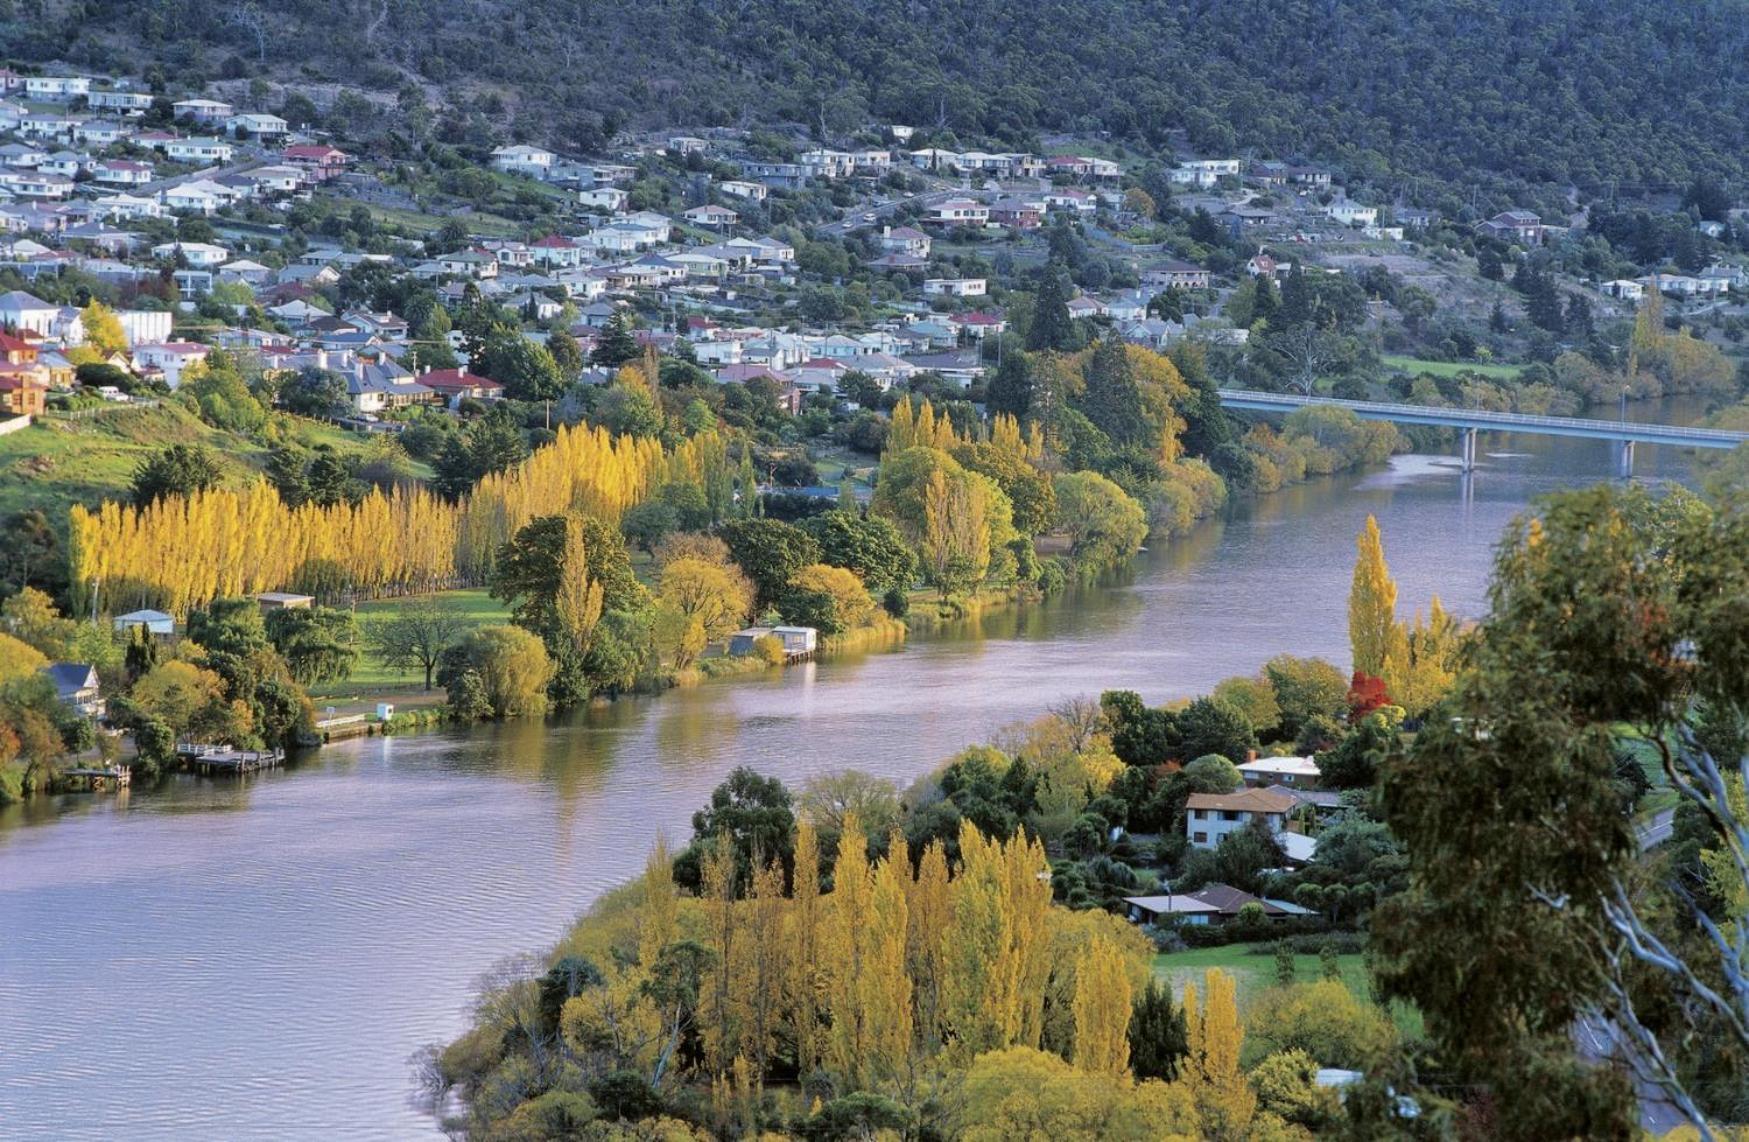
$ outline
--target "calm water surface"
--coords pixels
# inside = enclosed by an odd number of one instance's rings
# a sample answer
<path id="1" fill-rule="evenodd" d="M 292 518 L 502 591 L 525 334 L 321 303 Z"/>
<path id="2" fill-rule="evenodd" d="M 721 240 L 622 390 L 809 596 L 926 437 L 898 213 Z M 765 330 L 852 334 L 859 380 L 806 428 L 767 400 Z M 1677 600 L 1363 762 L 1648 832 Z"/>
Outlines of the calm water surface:
<path id="1" fill-rule="evenodd" d="M 955 751 L 1064 697 L 1132 687 L 1152 702 L 1195 694 L 1282 651 L 1346 661 L 1346 601 L 1355 534 L 1369 511 L 1379 517 L 1405 613 L 1436 594 L 1461 614 L 1480 613 L 1491 549 L 1504 524 L 1536 494 L 1610 478 L 1611 456 L 1603 443 L 1500 437 L 1483 440 L 1484 467 L 1466 484 L 1446 457 L 1400 456 L 1385 470 L 1330 479 L 1269 497 L 1142 559 L 1131 581 L 912 643 L 900 650 L 810 664 L 769 679 L 735 679 L 588 712 L 560 724 L 525 724 L 339 744 L 290 769 L 241 781 L 180 780 L 147 794 L 63 797 L 0 811 L 0 1138 L 255 1139 L 432 1137 L 435 1128 L 413 1100 L 409 1055 L 462 1030 L 475 979 L 505 955 L 548 946 L 599 893 L 636 875 L 657 829 L 683 840 L 690 814 L 733 767 L 746 764 L 797 785 L 811 774 L 854 766 L 907 783 Z M 1641 476 L 1680 478 L 1685 460 L 1642 448 Z"/>

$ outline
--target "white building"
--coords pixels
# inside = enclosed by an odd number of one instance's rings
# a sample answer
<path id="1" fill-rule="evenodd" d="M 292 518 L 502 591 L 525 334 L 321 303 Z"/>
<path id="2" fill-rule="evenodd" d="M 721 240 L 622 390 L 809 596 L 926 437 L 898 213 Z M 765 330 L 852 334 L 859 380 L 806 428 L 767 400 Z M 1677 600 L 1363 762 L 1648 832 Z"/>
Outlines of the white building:
<path id="1" fill-rule="evenodd" d="M 205 361 L 211 349 L 208 345 L 186 342 L 158 342 L 138 344 L 133 351 L 133 364 L 136 371 L 153 369 L 161 371 L 166 384 L 173 390 L 180 386 L 184 372 L 194 365 Z"/>
<path id="2" fill-rule="evenodd" d="M 985 296 L 987 292 L 987 280 L 983 278 L 939 278 L 925 280 L 923 290 L 926 295 L 935 296 L 968 297 Z"/>
<path id="3" fill-rule="evenodd" d="M 1214 849 L 1228 835 L 1243 829 L 1254 820 L 1261 820 L 1271 834 L 1285 831 L 1288 814 L 1296 807 L 1293 797 L 1260 789 L 1248 788 L 1232 794 L 1191 793 L 1186 804 L 1186 832 L 1193 847 Z"/>
<path id="4" fill-rule="evenodd" d="M 543 178 L 550 173 L 557 156 L 553 152 L 537 147 L 519 144 L 498 147 L 492 152 L 491 164 L 494 168 L 504 172 Z"/>
<path id="5" fill-rule="evenodd" d="M 755 182 L 738 180 L 728 180 L 719 184 L 721 191 L 726 194 L 755 201 L 764 201 L 768 196 L 768 188 L 763 184 Z"/>
<path id="6" fill-rule="evenodd" d="M 82 77 L 26 77 L 23 82 L 24 93 L 27 100 L 45 102 L 67 102 L 90 94 L 90 79 Z"/>
<path id="7" fill-rule="evenodd" d="M 173 261 L 179 256 L 191 267 L 205 269 L 219 267 L 230 260 L 230 252 L 223 247 L 208 243 L 192 242 L 171 242 L 153 247 L 151 253 L 156 260 Z"/>
<path id="8" fill-rule="evenodd" d="M 1279 785 L 1297 788 L 1309 788 L 1317 786 L 1320 776 L 1320 770 L 1313 757 L 1270 757 L 1250 759 L 1238 765 L 1239 772 L 1248 785 L 1259 786 Z"/>
<path id="9" fill-rule="evenodd" d="M 15 333 L 31 332 L 45 338 L 52 337 L 59 317 L 59 307 L 51 304 L 26 292 L 14 290 L 0 295 L 0 328 Z"/>
<path id="10" fill-rule="evenodd" d="M 584 206 L 595 207 L 617 213 L 625 207 L 629 198 L 628 192 L 620 188 L 608 186 L 578 191 L 579 202 Z"/>
<path id="11" fill-rule="evenodd" d="M 158 311 L 120 310 L 115 315 L 120 325 L 129 348 L 142 345 L 167 342 L 172 333 L 172 314 L 167 310 Z"/>
<path id="12" fill-rule="evenodd" d="M 219 139 L 198 137 L 172 140 L 164 144 L 164 153 L 174 161 L 188 163 L 225 163 L 230 161 L 234 153 L 232 145 Z"/>
<path id="13" fill-rule="evenodd" d="M 235 115 L 235 108 L 229 103 L 201 98 L 176 101 L 172 106 L 174 115 L 179 118 L 186 117 L 198 123 L 207 124 L 224 123 Z"/>

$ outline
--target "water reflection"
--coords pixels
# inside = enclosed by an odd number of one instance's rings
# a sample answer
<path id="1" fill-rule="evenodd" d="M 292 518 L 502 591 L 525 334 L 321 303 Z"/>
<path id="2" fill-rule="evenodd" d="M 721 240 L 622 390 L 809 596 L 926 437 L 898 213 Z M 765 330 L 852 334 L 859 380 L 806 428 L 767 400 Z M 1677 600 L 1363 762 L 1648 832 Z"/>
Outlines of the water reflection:
<path id="1" fill-rule="evenodd" d="M 0 1135 L 65 1138 L 398 1137 L 433 1133 L 409 1099 L 408 1054 L 461 1028 L 473 978 L 503 955 L 549 944 L 597 893 L 636 874 L 656 830 L 684 838 L 690 815 L 729 770 L 744 763 L 798 785 L 811 774 L 853 765 L 907 783 L 955 751 L 1064 697 L 1125 686 L 1155 702 L 1197 693 L 1282 651 L 1346 660 L 1346 599 L 1355 535 L 1368 511 L 1379 515 L 1404 610 L 1423 609 L 1434 592 L 1460 613 L 1480 613 L 1491 547 L 1505 522 L 1536 494 L 1611 477 L 1609 451 L 1596 442 L 1486 437 L 1481 468 L 1466 480 L 1451 457 L 1401 456 L 1386 470 L 1323 480 L 1254 502 L 1146 555 L 1127 582 L 1082 590 L 1034 609 L 994 613 L 909 644 L 583 710 L 562 719 L 337 744 L 290 768 L 231 783 L 180 778 L 129 798 L 50 798 L 0 810 Z M 1641 474 L 1678 476 L 1682 458 L 1642 449 Z"/>

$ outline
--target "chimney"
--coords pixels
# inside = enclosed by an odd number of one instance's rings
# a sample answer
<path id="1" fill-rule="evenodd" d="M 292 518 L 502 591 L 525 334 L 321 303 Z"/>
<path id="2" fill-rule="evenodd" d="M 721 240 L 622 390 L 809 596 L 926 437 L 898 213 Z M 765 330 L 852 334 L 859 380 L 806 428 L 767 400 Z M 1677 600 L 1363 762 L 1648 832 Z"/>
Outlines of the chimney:
<path id="1" fill-rule="evenodd" d="M 1258 757 L 1258 751 L 1255 749 L 1249 749 L 1246 754 L 1246 763 L 1253 763 L 1257 761 Z"/>

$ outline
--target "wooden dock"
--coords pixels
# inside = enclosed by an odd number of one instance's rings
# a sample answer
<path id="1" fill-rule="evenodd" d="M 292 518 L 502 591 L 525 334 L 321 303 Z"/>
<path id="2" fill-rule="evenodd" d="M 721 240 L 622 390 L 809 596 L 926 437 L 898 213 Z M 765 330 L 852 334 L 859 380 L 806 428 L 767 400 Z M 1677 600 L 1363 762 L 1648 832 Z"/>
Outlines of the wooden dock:
<path id="1" fill-rule="evenodd" d="M 245 774 L 275 767 L 282 763 L 285 757 L 283 750 L 241 750 L 227 746 L 190 743 L 177 746 L 177 757 L 183 768 L 209 776 L 222 773 Z"/>
<path id="2" fill-rule="evenodd" d="M 131 769 L 124 766 L 111 766 L 107 767 L 85 767 L 62 771 L 62 776 L 76 783 L 83 783 L 85 787 L 92 791 L 97 791 L 107 787 L 118 790 L 128 788 L 131 783 Z"/>
<path id="3" fill-rule="evenodd" d="M 354 714 L 317 719 L 314 724 L 324 743 L 351 737 L 366 735 L 373 732 L 374 726 L 365 714 Z"/>

